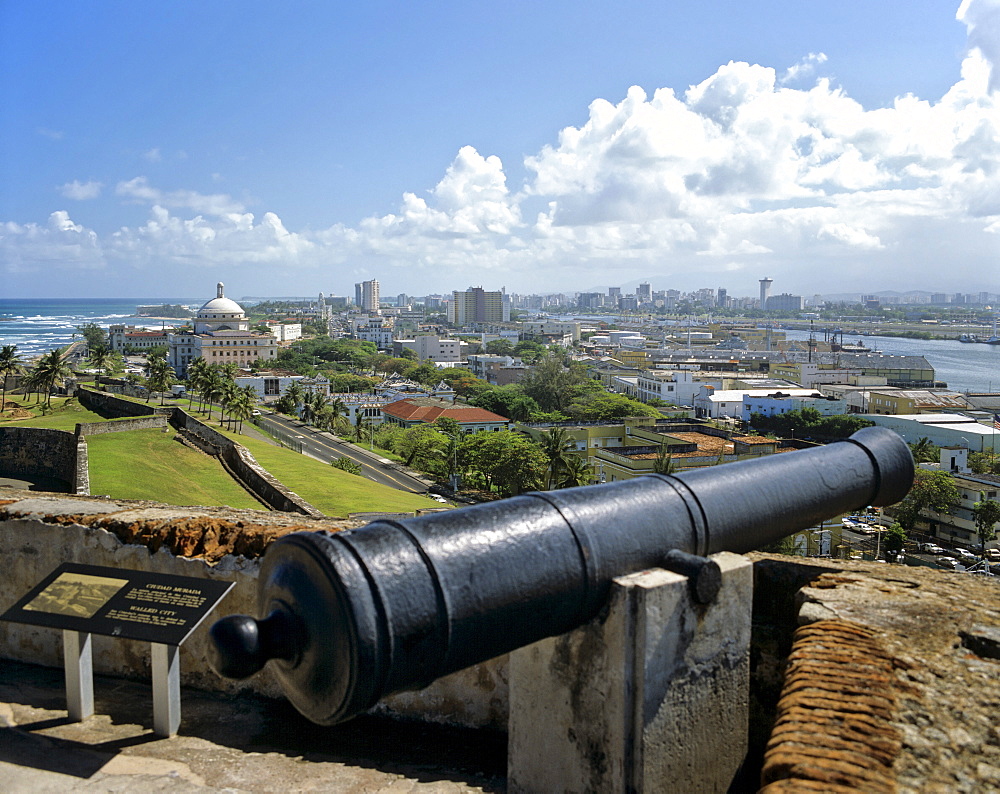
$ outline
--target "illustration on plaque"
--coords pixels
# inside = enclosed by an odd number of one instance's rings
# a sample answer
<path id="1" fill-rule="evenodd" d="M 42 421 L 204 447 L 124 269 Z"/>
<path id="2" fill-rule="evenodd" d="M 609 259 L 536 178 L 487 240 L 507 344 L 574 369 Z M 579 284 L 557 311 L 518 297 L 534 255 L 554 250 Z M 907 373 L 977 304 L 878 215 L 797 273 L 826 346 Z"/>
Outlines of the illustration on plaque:
<path id="1" fill-rule="evenodd" d="M 85 618 L 90 618 L 116 594 L 130 580 L 74 573 L 64 572 L 22 609 Z"/>

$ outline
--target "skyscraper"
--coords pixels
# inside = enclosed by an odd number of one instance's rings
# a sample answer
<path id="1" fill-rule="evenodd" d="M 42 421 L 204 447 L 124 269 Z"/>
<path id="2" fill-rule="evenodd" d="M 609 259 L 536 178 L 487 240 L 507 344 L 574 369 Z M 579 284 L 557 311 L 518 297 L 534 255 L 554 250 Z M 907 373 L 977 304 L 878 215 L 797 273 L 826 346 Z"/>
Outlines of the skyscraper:
<path id="1" fill-rule="evenodd" d="M 767 302 L 770 292 L 771 285 L 774 281 L 771 279 L 766 277 L 759 280 L 760 288 L 760 309 L 767 309 Z"/>
<path id="2" fill-rule="evenodd" d="M 453 291 L 453 297 L 448 309 L 448 321 L 456 325 L 464 325 L 476 322 L 496 323 L 510 321 L 510 304 L 505 293 L 501 291 L 496 292 L 483 290 L 482 287 L 471 287 L 464 291 Z"/>
<path id="3" fill-rule="evenodd" d="M 361 306 L 364 311 L 374 313 L 380 313 L 379 281 L 372 279 L 373 280 L 361 282 Z"/>

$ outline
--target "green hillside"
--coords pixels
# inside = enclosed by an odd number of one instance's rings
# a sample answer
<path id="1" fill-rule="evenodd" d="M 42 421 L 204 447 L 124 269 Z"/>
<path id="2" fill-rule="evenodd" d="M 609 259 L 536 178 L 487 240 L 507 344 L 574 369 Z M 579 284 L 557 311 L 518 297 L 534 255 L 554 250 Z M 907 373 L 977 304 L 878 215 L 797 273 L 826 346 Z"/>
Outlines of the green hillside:
<path id="1" fill-rule="evenodd" d="M 160 428 L 89 436 L 87 440 L 91 490 L 92 494 L 104 494 L 117 499 L 137 499 L 157 501 L 175 505 L 229 506 L 236 508 L 266 509 L 231 478 L 214 458 L 185 446 L 174 440 L 175 431 L 164 432 Z"/>

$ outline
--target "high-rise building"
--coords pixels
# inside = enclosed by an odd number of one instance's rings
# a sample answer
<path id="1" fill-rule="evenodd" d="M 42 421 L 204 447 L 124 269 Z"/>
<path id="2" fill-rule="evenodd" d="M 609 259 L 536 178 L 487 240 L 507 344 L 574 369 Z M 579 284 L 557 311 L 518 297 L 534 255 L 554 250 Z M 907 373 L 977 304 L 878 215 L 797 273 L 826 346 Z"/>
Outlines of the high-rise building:
<path id="1" fill-rule="evenodd" d="M 362 282 L 355 283 L 355 305 L 360 307 L 362 304 Z"/>
<path id="2" fill-rule="evenodd" d="M 621 287 L 609 287 L 608 292 L 608 297 L 613 305 L 621 296 Z"/>
<path id="3" fill-rule="evenodd" d="M 716 304 L 719 308 L 728 308 L 728 302 L 727 289 L 719 287 L 717 291 L 717 295 Z"/>
<path id="4" fill-rule="evenodd" d="M 774 296 L 768 296 L 765 308 L 770 311 L 793 312 L 800 312 L 803 308 L 803 297 L 786 293 L 784 293 Z"/>
<path id="5" fill-rule="evenodd" d="M 474 323 L 489 323 L 508 322 L 510 318 L 510 304 L 508 297 L 504 291 L 486 291 L 479 287 L 470 287 L 465 291 L 453 291 L 452 300 L 448 308 L 448 321 L 459 326 Z"/>
<path id="6" fill-rule="evenodd" d="M 759 280 L 760 288 L 760 309 L 766 309 L 771 287 L 773 280 L 766 277 Z"/>
<path id="7" fill-rule="evenodd" d="M 637 288 L 636 295 L 637 300 L 641 303 L 648 303 L 652 301 L 651 286 L 649 283 L 640 283 Z"/>
<path id="8" fill-rule="evenodd" d="M 374 279 L 360 283 L 361 288 L 360 305 L 363 310 L 370 313 L 380 313 L 380 305 L 379 282 Z"/>

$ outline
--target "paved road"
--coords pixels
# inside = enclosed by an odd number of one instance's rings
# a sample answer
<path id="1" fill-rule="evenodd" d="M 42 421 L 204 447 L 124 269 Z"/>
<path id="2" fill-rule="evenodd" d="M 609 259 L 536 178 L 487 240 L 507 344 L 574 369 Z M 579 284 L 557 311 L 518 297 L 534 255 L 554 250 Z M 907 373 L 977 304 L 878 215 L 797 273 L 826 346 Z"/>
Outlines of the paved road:
<path id="1" fill-rule="evenodd" d="M 306 426 L 300 422 L 275 414 L 263 414 L 260 418 L 261 425 L 266 429 L 275 428 L 298 439 L 302 444 L 302 451 L 325 462 L 331 462 L 339 458 L 346 457 L 362 466 L 363 475 L 376 482 L 401 490 L 413 493 L 425 493 L 428 487 L 424 482 L 396 469 L 386 467 L 377 457 L 360 452 L 357 447 L 344 443 L 331 434 Z"/>

